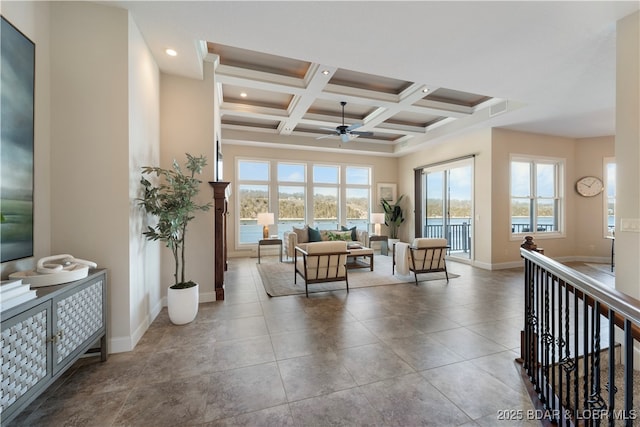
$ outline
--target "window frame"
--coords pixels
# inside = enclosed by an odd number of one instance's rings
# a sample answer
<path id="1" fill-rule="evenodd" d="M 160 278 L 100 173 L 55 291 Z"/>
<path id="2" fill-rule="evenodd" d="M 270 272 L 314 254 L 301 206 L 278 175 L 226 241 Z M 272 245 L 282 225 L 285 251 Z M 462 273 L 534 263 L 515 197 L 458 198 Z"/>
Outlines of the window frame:
<path id="1" fill-rule="evenodd" d="M 337 207 L 338 211 L 337 226 L 344 225 L 348 226 L 347 215 L 347 202 L 346 198 L 347 188 L 367 188 L 369 205 L 366 221 L 367 232 L 370 224 L 370 215 L 374 207 L 373 203 L 374 169 L 371 164 L 343 163 L 333 163 L 325 161 L 315 161 L 285 160 L 269 158 L 247 157 L 243 156 L 235 158 L 235 177 L 234 188 L 235 194 L 239 194 L 240 186 L 250 184 L 266 184 L 269 188 L 269 212 L 274 212 L 275 224 L 270 227 L 270 234 L 277 234 L 282 237 L 283 232 L 282 227 L 286 225 L 279 220 L 279 189 L 281 185 L 303 187 L 305 191 L 305 215 L 304 222 L 315 227 L 313 200 L 315 187 L 330 188 L 337 188 Z M 239 180 L 239 166 L 241 162 L 269 162 L 269 181 Z M 305 176 L 303 181 L 279 181 L 278 168 L 282 164 L 292 164 L 305 166 Z M 337 183 L 314 182 L 313 177 L 313 166 L 338 167 Z M 258 242 L 240 242 L 240 197 L 238 196 L 234 202 L 235 206 L 234 218 L 236 225 L 235 245 L 237 249 L 247 249 L 255 246 Z M 347 184 L 346 174 L 349 167 L 368 169 L 369 184 Z"/>
<path id="2" fill-rule="evenodd" d="M 617 165 L 616 158 L 612 156 L 603 158 L 603 182 L 604 186 L 603 209 L 603 237 L 607 238 L 615 235 L 615 229 L 617 218 L 616 219 L 617 189 L 617 181 L 614 176 L 613 184 L 609 181 L 608 166 L 612 164 L 615 165 L 617 174 Z M 611 198 L 614 205 L 614 222 L 613 227 L 610 231 L 608 224 L 609 210 L 609 202 Z M 614 191 L 613 197 L 609 197 L 609 185 L 613 185 Z"/>
<path id="3" fill-rule="evenodd" d="M 510 240 L 514 241 L 523 239 L 525 235 L 530 235 L 538 239 L 561 238 L 566 236 L 565 216 L 566 208 L 565 186 L 566 180 L 566 159 L 554 157 L 525 155 L 511 153 L 509 161 L 509 196 L 507 205 L 507 209 L 509 221 L 507 225 L 509 232 Z M 537 224 L 538 214 L 537 216 L 538 200 L 554 200 L 555 207 L 555 215 L 557 218 L 557 230 L 553 231 L 540 231 L 514 232 L 512 226 L 512 205 L 514 198 L 524 198 L 520 196 L 516 197 L 512 194 L 513 168 L 513 162 L 530 163 L 529 178 L 530 191 L 529 196 L 531 213 L 530 214 L 535 224 Z M 538 197 L 536 169 L 536 164 L 553 164 L 555 169 L 554 180 L 554 197 Z"/>

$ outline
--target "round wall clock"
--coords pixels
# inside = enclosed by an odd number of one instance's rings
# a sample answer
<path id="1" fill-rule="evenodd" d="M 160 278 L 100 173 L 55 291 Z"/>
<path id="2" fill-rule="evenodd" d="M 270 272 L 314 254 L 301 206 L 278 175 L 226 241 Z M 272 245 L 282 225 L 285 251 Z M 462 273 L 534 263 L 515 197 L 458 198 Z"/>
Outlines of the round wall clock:
<path id="1" fill-rule="evenodd" d="M 579 179 L 576 183 L 576 191 L 581 195 L 586 197 L 590 197 L 595 196 L 601 193 L 604 189 L 603 182 L 599 178 L 592 176 L 587 176 Z"/>

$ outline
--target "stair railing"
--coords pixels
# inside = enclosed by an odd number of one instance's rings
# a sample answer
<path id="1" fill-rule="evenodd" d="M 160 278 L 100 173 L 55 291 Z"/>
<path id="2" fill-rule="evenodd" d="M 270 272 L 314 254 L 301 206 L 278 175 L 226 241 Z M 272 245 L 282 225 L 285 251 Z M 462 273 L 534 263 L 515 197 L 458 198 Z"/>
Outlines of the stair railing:
<path id="1" fill-rule="evenodd" d="M 558 425 L 618 425 L 633 426 L 636 419 L 640 421 L 640 411 L 634 408 L 633 360 L 634 346 L 640 336 L 640 302 L 583 274 L 534 251 L 520 249 L 525 264 L 524 327 L 522 334 L 521 356 L 523 368 L 541 405 L 544 418 Z M 623 380 L 616 381 L 616 370 L 624 372 Z M 617 363 L 620 348 L 622 348 L 622 368 Z"/>

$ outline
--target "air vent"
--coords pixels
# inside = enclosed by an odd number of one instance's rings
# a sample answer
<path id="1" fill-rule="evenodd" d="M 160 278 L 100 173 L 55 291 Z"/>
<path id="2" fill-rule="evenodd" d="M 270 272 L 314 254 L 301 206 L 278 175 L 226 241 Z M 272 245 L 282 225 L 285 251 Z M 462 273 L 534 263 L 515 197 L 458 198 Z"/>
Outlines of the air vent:
<path id="1" fill-rule="evenodd" d="M 507 111 L 507 100 L 500 102 L 491 106 L 490 109 L 490 117 L 493 117 L 503 113 Z"/>

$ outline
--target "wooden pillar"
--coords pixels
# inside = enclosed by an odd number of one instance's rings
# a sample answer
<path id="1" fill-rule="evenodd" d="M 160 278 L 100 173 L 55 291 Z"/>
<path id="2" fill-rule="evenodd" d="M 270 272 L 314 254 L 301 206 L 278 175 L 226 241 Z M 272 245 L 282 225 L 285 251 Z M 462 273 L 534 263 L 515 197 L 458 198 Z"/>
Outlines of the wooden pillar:
<path id="1" fill-rule="evenodd" d="M 214 280 L 216 300 L 224 300 L 224 273 L 227 269 L 226 215 L 227 213 L 227 205 L 226 190 L 230 182 L 209 182 L 214 191 L 214 207 L 215 211 L 214 216 L 214 265 L 215 271 Z"/>

